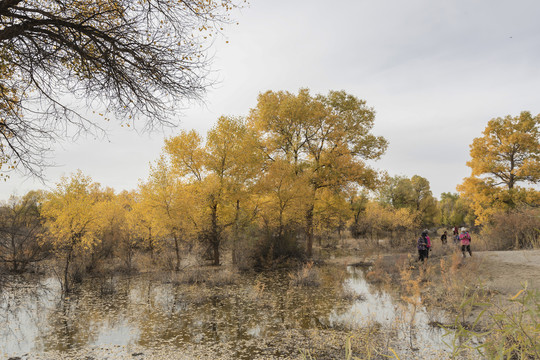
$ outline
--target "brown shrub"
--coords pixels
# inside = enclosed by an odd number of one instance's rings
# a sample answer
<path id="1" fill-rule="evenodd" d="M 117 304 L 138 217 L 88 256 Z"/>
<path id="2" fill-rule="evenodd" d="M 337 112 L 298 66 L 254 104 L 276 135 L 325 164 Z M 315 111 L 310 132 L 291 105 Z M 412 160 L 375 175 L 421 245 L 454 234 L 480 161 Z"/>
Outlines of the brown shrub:
<path id="1" fill-rule="evenodd" d="M 321 285 L 320 275 L 318 269 L 313 267 L 313 262 L 308 262 L 300 269 L 295 273 L 290 273 L 289 276 L 291 280 L 291 284 L 295 286 L 317 287 Z"/>
<path id="2" fill-rule="evenodd" d="M 195 285 L 206 284 L 207 287 L 217 287 L 234 284 L 238 281 L 238 274 L 235 270 L 220 268 L 209 268 L 193 267 L 191 268 L 187 268 L 179 272 L 170 272 L 168 282 L 175 284 L 184 284 Z"/>
<path id="3" fill-rule="evenodd" d="M 505 250 L 509 249 L 540 248 L 540 209 L 536 208 L 522 208 L 494 215 L 490 224 L 484 227 L 482 234 L 489 242 L 491 250 Z"/>

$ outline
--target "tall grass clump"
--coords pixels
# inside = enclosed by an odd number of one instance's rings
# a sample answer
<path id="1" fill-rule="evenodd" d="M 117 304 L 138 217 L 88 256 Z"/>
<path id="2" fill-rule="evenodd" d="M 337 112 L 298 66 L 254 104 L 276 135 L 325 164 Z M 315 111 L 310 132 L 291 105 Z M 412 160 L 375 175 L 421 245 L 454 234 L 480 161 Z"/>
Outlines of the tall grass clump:
<path id="1" fill-rule="evenodd" d="M 400 358 L 394 349 L 389 346 L 389 335 L 381 332 L 381 327 L 376 324 L 372 324 L 362 330 L 348 336 L 345 341 L 345 345 L 340 354 L 342 355 L 332 354 L 331 359 L 356 360 L 387 359 L 393 359 L 400 360 Z M 303 350 L 300 354 L 300 359 L 305 360 L 319 360 L 318 356 L 310 351 Z M 330 358 L 323 355 L 320 359 L 325 358 Z"/>
<path id="2" fill-rule="evenodd" d="M 486 302 L 490 301 L 493 294 L 480 283 L 477 276 L 480 263 L 473 261 L 462 263 L 462 255 L 456 250 L 449 259 L 441 258 L 439 262 L 440 266 L 440 280 L 437 285 L 431 291 L 427 300 L 433 305 L 438 305 L 453 314 L 459 314 L 460 321 L 463 326 L 469 326 L 468 322 L 476 307 L 476 302 Z"/>
<path id="3" fill-rule="evenodd" d="M 476 331 L 477 326 L 469 327 L 463 326 L 460 321 L 456 318 L 456 328 L 452 345 L 453 349 L 453 357 L 458 356 L 468 349 L 472 349 L 484 358 L 491 359 L 527 360 L 540 359 L 540 292 L 536 290 L 529 290 L 526 286 L 509 300 L 510 304 L 506 306 L 482 303 L 476 305 L 484 308 L 477 317 L 473 325 L 481 324 L 483 331 Z"/>
<path id="4" fill-rule="evenodd" d="M 317 287 L 321 285 L 320 275 L 318 269 L 313 267 L 313 262 L 309 262 L 304 264 L 302 268 L 297 271 L 293 273 L 288 273 L 291 280 L 291 285 L 295 286 L 312 287 Z"/>

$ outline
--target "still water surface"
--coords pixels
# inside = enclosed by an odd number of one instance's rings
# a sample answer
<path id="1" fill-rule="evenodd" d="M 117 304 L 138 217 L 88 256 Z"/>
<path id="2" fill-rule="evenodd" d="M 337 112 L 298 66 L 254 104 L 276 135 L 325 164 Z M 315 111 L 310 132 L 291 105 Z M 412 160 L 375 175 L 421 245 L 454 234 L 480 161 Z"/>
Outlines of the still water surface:
<path id="1" fill-rule="evenodd" d="M 345 272 L 328 267 L 321 271 L 321 285 L 317 287 L 299 287 L 291 285 L 291 278 L 287 272 L 273 272 L 269 274 L 243 274 L 234 284 L 217 287 L 179 283 L 167 274 L 161 277 L 147 274 L 89 279 L 82 284 L 76 293 L 66 299 L 61 297 L 58 281 L 51 278 L 18 290 L 3 289 L 0 300 L 0 357 L 19 356 L 23 354 L 53 351 L 64 352 L 93 347 L 120 345 L 147 348 L 167 346 L 180 349 L 187 345 L 205 345 L 226 344 L 235 351 L 234 358 L 249 359 L 259 350 L 260 339 L 278 335 L 291 329 L 355 329 L 375 323 L 392 328 L 396 337 L 405 344 L 410 341 L 411 329 L 408 325 L 413 311 L 389 294 L 367 283 L 361 270 L 350 268 Z M 443 331 L 428 325 L 429 321 L 442 321 L 443 314 L 429 314 L 422 308 L 415 312 L 414 331 L 414 342 L 444 350 Z M 275 354 L 284 350 L 274 349 Z"/>

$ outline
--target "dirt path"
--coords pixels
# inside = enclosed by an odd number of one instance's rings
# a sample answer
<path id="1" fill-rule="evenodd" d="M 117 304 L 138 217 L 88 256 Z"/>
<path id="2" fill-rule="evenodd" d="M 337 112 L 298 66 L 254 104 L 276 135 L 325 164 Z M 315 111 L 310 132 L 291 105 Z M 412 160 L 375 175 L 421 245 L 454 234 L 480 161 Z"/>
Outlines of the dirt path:
<path id="1" fill-rule="evenodd" d="M 492 251 L 476 252 L 472 255 L 481 259 L 478 276 L 485 280 L 488 287 L 497 290 L 502 294 L 507 295 L 512 295 L 522 288 L 522 283 L 527 281 L 529 289 L 540 289 L 540 250 L 523 250 L 519 251 Z"/>
<path id="2" fill-rule="evenodd" d="M 473 252 L 473 257 L 469 258 L 468 254 L 464 261 L 475 261 L 478 265 L 477 276 L 478 280 L 489 288 L 498 292 L 504 296 L 509 295 L 513 295 L 522 289 L 522 283 L 527 280 L 529 289 L 536 289 L 540 290 L 540 250 L 521 250 L 519 251 L 489 251 Z M 366 258 L 353 255 L 349 255 L 327 260 L 330 263 L 348 265 L 360 262 L 366 261 Z M 386 254 L 390 261 L 394 261 L 400 254 Z M 375 260 L 372 258 L 367 258 L 368 263 Z M 434 255 L 441 256 L 435 250 Z M 412 257 L 416 257 L 415 253 Z"/>

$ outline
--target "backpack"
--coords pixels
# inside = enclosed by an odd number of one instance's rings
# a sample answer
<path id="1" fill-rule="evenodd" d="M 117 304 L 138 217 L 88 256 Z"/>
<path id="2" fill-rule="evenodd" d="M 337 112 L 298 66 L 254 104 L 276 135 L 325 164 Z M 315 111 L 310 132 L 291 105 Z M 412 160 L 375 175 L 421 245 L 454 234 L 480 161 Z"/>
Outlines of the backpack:
<path id="1" fill-rule="evenodd" d="M 420 236 L 418 240 L 417 241 L 417 248 L 420 250 L 428 250 L 428 242 L 427 238 Z"/>

